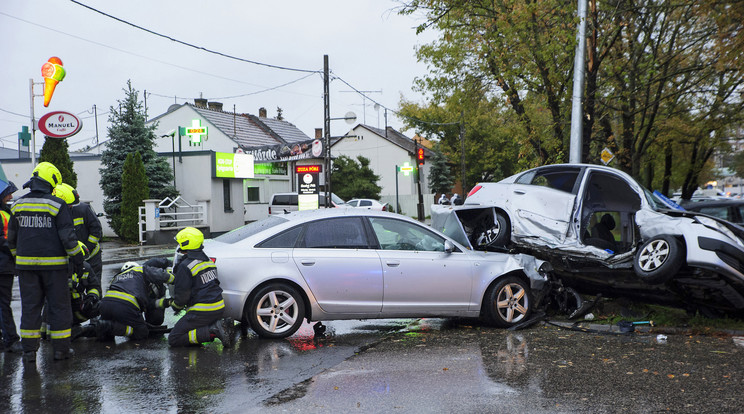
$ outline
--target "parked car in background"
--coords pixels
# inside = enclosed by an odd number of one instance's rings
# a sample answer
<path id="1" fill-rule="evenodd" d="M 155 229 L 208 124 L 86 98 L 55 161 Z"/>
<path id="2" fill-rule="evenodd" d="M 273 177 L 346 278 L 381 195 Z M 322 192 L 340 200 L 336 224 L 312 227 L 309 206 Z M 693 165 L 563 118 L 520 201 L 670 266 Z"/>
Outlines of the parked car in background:
<path id="1" fill-rule="evenodd" d="M 388 204 L 386 203 L 383 204 L 376 200 L 372 199 L 353 199 L 346 202 L 346 204 L 352 207 L 357 208 L 363 208 L 376 210 L 383 211 L 388 211 Z"/>
<path id="2" fill-rule="evenodd" d="M 546 289 L 550 265 L 529 255 L 473 251 L 425 225 L 402 215 L 374 210 L 348 208 L 311 210 L 273 216 L 252 223 L 205 242 L 204 251 L 216 264 L 226 307 L 225 314 L 246 323 L 262 338 L 283 338 L 293 334 L 304 321 L 413 317 L 481 317 L 490 324 L 500 327 L 510 327 L 527 320 L 533 309 L 533 300 Z"/>
<path id="3" fill-rule="evenodd" d="M 288 212 L 299 211 L 299 197 L 297 192 L 287 192 L 285 193 L 276 193 L 272 195 L 269 204 L 269 215 L 284 214 Z M 340 198 L 333 193 L 331 193 L 331 200 L 333 207 L 347 207 L 343 199 Z M 319 200 L 318 204 L 320 208 L 325 208 L 325 192 L 320 192 L 318 196 Z"/>
<path id="4" fill-rule="evenodd" d="M 588 294 L 625 295 L 707 311 L 720 311 L 744 314 L 744 229 L 729 222 L 694 212 L 672 209 L 672 204 L 644 188 L 626 173 L 612 168 L 585 164 L 563 164 L 539 167 L 517 174 L 496 183 L 480 183 L 473 188 L 462 206 L 432 206 L 432 226 L 461 243 L 482 250 L 512 250 L 533 255 L 550 262 L 566 285 Z"/>
<path id="5" fill-rule="evenodd" d="M 714 200 L 698 201 L 683 203 L 682 207 L 689 211 L 693 211 L 698 212 L 719 218 L 740 225 L 744 225 L 744 199 L 727 199 L 723 200 Z"/>

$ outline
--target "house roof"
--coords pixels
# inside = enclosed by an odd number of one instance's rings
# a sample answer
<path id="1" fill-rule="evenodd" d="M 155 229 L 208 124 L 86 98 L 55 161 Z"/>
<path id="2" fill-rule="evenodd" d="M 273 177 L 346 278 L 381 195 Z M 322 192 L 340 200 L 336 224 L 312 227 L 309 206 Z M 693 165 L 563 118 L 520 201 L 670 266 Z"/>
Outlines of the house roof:
<path id="1" fill-rule="evenodd" d="M 366 129 L 413 154 L 415 154 L 416 148 L 416 142 L 412 139 L 391 127 L 384 129 L 376 128 L 368 125 L 360 124 L 353 129 L 361 127 Z M 424 145 L 425 157 L 430 157 L 433 155 L 433 151 L 425 146 Z"/>
<path id="2" fill-rule="evenodd" d="M 311 138 L 298 129 L 295 125 L 285 121 L 267 118 L 261 118 L 248 114 L 242 114 L 207 108 L 184 102 L 181 106 L 188 106 L 224 134 L 232 139 L 242 148 L 260 147 L 269 145 L 286 144 L 310 140 Z M 155 121 L 167 114 L 163 114 L 149 121 Z"/>

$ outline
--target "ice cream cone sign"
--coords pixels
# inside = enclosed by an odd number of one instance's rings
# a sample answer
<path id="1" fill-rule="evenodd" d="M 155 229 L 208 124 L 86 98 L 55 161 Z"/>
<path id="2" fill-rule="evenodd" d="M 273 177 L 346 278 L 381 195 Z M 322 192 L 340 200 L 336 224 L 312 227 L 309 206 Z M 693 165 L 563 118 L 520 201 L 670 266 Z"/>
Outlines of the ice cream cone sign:
<path id="1" fill-rule="evenodd" d="M 64 79 L 66 73 L 61 60 L 57 57 L 51 57 L 47 62 L 42 65 L 41 72 L 45 80 L 44 93 L 44 107 L 48 107 L 57 84 Z"/>

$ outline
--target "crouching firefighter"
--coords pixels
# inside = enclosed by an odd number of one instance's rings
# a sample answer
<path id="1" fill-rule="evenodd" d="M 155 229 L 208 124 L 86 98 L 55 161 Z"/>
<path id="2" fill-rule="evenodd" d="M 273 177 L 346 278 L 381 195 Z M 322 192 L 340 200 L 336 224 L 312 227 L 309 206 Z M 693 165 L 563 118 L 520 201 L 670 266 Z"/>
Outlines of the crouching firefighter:
<path id="1" fill-rule="evenodd" d="M 156 266 L 151 266 L 154 262 L 150 261 L 142 266 L 135 262 L 128 262 L 123 265 L 119 273 L 114 277 L 110 286 L 100 303 L 100 320 L 91 328 L 86 327 L 83 336 L 96 336 L 100 339 L 105 339 L 117 336 L 124 336 L 137 340 L 146 339 L 150 332 L 150 327 L 162 325 L 164 318 L 164 310 L 169 304 L 169 300 L 164 297 L 166 289 L 158 287 L 164 284 L 173 284 L 174 276 L 167 268 L 168 262 L 166 258 Z"/>
<path id="2" fill-rule="evenodd" d="M 185 308 L 186 314 L 178 320 L 169 335 L 169 345 L 173 347 L 195 345 L 219 339 L 224 347 L 232 347 L 234 342 L 234 324 L 231 318 L 223 318 L 224 303 L 215 265 L 202 250 L 204 237 L 201 231 L 192 227 L 187 227 L 180 231 L 176 236 L 178 251 L 182 256 L 174 265 L 175 282 L 174 287 L 174 296 L 171 306 L 177 315 Z"/>

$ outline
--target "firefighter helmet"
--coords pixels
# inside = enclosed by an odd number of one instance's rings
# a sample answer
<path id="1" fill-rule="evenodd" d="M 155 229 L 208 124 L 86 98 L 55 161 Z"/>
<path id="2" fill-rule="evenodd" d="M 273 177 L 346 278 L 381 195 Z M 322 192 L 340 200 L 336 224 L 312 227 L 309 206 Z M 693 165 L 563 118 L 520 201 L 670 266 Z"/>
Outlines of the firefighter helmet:
<path id="1" fill-rule="evenodd" d="M 127 271 L 131 269 L 139 266 L 140 265 L 136 262 L 131 261 L 124 263 L 121 268 L 120 273 L 122 273 Z"/>
<path id="2" fill-rule="evenodd" d="M 45 161 L 40 163 L 35 167 L 33 171 L 33 175 L 42 179 L 48 182 L 54 188 L 62 182 L 62 177 L 60 171 L 51 163 Z"/>
<path id="3" fill-rule="evenodd" d="M 53 191 L 53 195 L 54 195 L 62 199 L 65 203 L 70 204 L 74 204 L 75 198 L 73 192 L 73 188 L 69 185 L 65 183 L 60 183 Z"/>
<path id="4" fill-rule="evenodd" d="M 187 227 L 182 230 L 178 232 L 175 238 L 181 250 L 192 250 L 199 249 L 202 245 L 204 238 L 203 233 L 199 230 L 193 227 Z"/>

